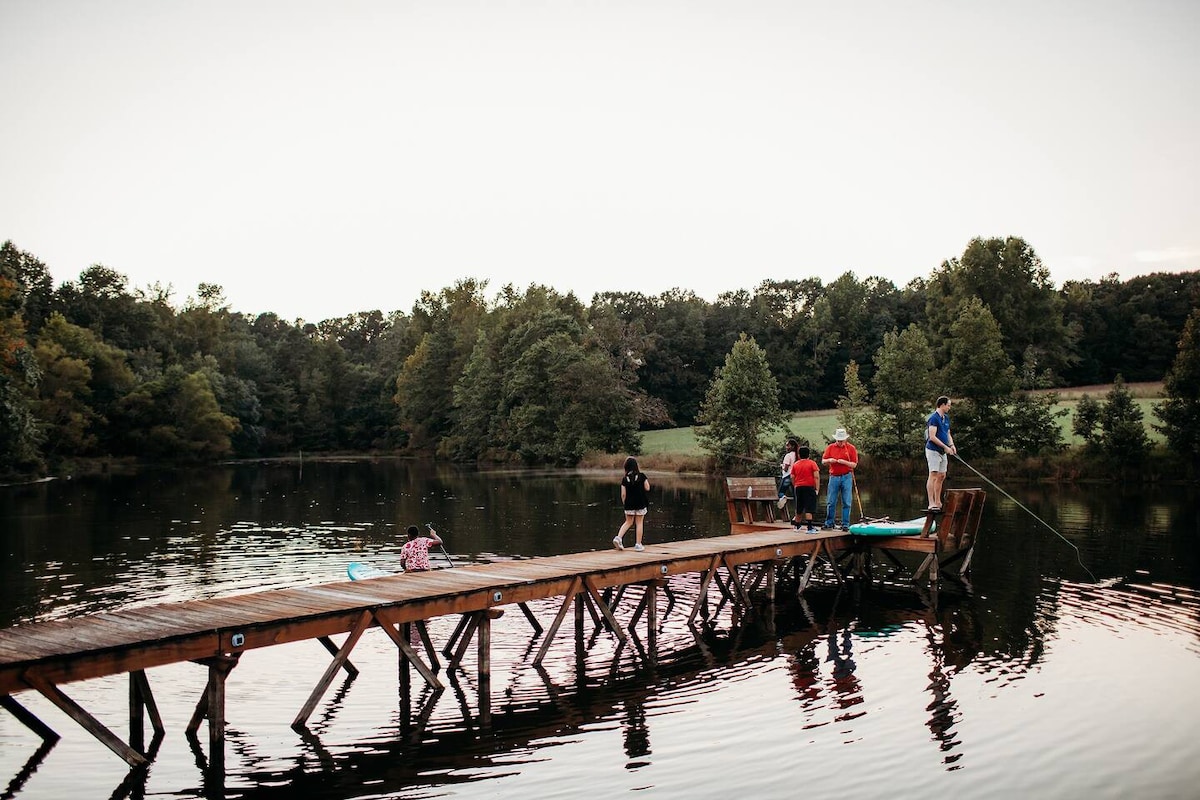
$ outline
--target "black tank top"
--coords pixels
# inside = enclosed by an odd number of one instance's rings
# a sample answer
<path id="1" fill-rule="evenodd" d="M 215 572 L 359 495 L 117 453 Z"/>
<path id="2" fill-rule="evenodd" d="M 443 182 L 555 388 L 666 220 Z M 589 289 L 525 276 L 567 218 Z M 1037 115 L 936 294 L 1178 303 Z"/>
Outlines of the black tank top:
<path id="1" fill-rule="evenodd" d="M 632 475 L 627 474 L 623 477 L 621 486 L 625 487 L 625 494 L 624 509 L 632 511 L 648 508 L 648 498 L 645 488 L 646 476 L 640 472 Z"/>

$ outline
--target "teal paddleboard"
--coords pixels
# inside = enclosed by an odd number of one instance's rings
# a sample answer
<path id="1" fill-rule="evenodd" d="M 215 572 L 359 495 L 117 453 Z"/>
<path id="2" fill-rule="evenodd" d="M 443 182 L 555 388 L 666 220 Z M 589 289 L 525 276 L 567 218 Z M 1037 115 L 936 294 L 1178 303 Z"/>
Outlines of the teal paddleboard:
<path id="1" fill-rule="evenodd" d="M 926 517 L 923 516 L 905 521 L 866 521 L 853 524 L 848 528 L 851 534 L 866 536 L 896 536 L 920 534 L 925 525 Z"/>
<path id="2" fill-rule="evenodd" d="M 347 568 L 348 577 L 353 581 L 398 574 L 390 571 L 384 570 L 366 563 L 356 562 L 351 562 Z"/>

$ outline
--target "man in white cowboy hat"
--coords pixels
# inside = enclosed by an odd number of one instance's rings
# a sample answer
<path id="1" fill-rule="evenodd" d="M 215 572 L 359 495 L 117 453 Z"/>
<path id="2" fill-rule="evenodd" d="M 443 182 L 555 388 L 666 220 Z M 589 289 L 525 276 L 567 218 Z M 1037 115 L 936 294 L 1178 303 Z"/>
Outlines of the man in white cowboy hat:
<path id="1" fill-rule="evenodd" d="M 848 530 L 850 522 L 853 488 L 853 470 L 858 466 L 858 456 L 856 448 L 848 442 L 848 432 L 843 428 L 839 428 L 834 431 L 833 441 L 826 448 L 822 457 L 822 462 L 829 470 L 829 479 L 827 491 L 827 511 L 824 528 L 831 529 L 835 527 L 835 507 L 840 497 L 841 501 L 842 522 L 840 530 Z"/>

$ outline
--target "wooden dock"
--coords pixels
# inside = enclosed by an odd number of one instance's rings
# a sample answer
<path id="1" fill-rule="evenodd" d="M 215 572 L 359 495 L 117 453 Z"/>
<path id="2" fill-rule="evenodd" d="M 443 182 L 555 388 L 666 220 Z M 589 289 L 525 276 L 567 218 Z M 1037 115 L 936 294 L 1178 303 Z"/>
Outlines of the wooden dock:
<path id="1" fill-rule="evenodd" d="M 958 574 L 946 572 L 951 578 L 962 579 L 968 573 L 987 494 L 982 488 L 957 488 L 946 490 L 942 511 L 927 513 L 923 528 L 918 535 L 853 537 L 848 548 L 843 541 L 825 543 L 827 555 L 835 559 L 834 547 L 853 558 L 852 571 L 857 575 L 869 574 L 871 551 L 879 551 L 899 568 L 904 569 L 893 553 L 897 551 L 922 553 L 925 557 L 911 577 L 914 582 L 927 573 L 935 592 L 943 570 L 958 562 Z M 775 479 L 768 477 L 729 477 L 725 483 L 726 505 L 732 533 L 747 533 L 776 529 L 787 522 L 791 516 L 789 503 L 780 507 Z"/>
<path id="2" fill-rule="evenodd" d="M 339 671 L 356 672 L 348 657 L 362 634 L 379 626 L 400 650 L 402 693 L 407 691 L 409 664 L 432 686 L 439 688 L 440 663 L 423 621 L 445 615 L 461 615 L 457 628 L 440 652 L 448 658 L 447 670 L 456 669 L 472 641 L 476 642 L 480 716 L 485 725 L 490 717 L 490 625 L 510 605 L 518 606 L 539 634 L 543 628 L 525 604 L 530 600 L 564 597 L 533 661 L 541 663 L 573 605 L 576 625 L 583 626 L 586 611 L 597 628 L 607 628 L 622 641 L 644 615 L 651 656 L 655 652 L 658 591 L 674 580 L 699 579 L 699 592 L 687 621 L 693 623 L 713 586 L 742 613 L 754 613 L 749 594 L 761 588 L 773 599 L 777 571 L 793 567 L 803 590 L 822 556 L 840 581 L 835 555 L 850 546 L 850 535 L 840 532 L 800 533 L 785 523 L 771 521 L 748 533 L 651 545 L 641 552 L 605 550 L 268 591 L 208 600 L 155 605 L 13 627 L 0 632 L 0 705 L 48 742 L 59 736 L 16 700 L 20 692 L 36 690 L 132 766 L 146 764 L 142 729 L 147 716 L 158 736 L 164 730 L 145 670 L 187 660 L 207 667 L 209 680 L 186 730 L 192 736 L 207 718 L 210 765 L 223 769 L 226 679 L 246 651 L 301 640 L 318 639 L 334 657 L 292 724 L 301 730 Z M 62 685 L 115 674 L 129 674 L 130 742 L 123 741 L 65 694 Z M 613 593 L 632 583 L 646 587 L 640 602 L 624 625 L 611 610 Z M 409 644 L 409 625 L 419 634 L 424 653 Z M 330 637 L 346 634 L 340 646 Z"/>

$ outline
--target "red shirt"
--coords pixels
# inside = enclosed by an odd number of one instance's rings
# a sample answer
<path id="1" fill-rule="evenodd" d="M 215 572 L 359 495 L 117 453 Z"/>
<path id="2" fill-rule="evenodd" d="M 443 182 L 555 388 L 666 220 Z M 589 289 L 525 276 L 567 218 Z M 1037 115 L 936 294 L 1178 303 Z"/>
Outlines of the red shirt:
<path id="1" fill-rule="evenodd" d="M 856 448 L 847 442 L 839 442 L 835 441 L 826 448 L 821 459 L 841 459 L 855 463 L 859 462 Z M 832 477 L 846 474 L 852 470 L 844 464 L 829 464 L 829 472 Z"/>
<path id="2" fill-rule="evenodd" d="M 796 460 L 792 467 L 791 472 L 793 485 L 797 487 L 805 486 L 816 487 L 819 473 L 819 467 L 816 462 L 810 458 Z"/>

